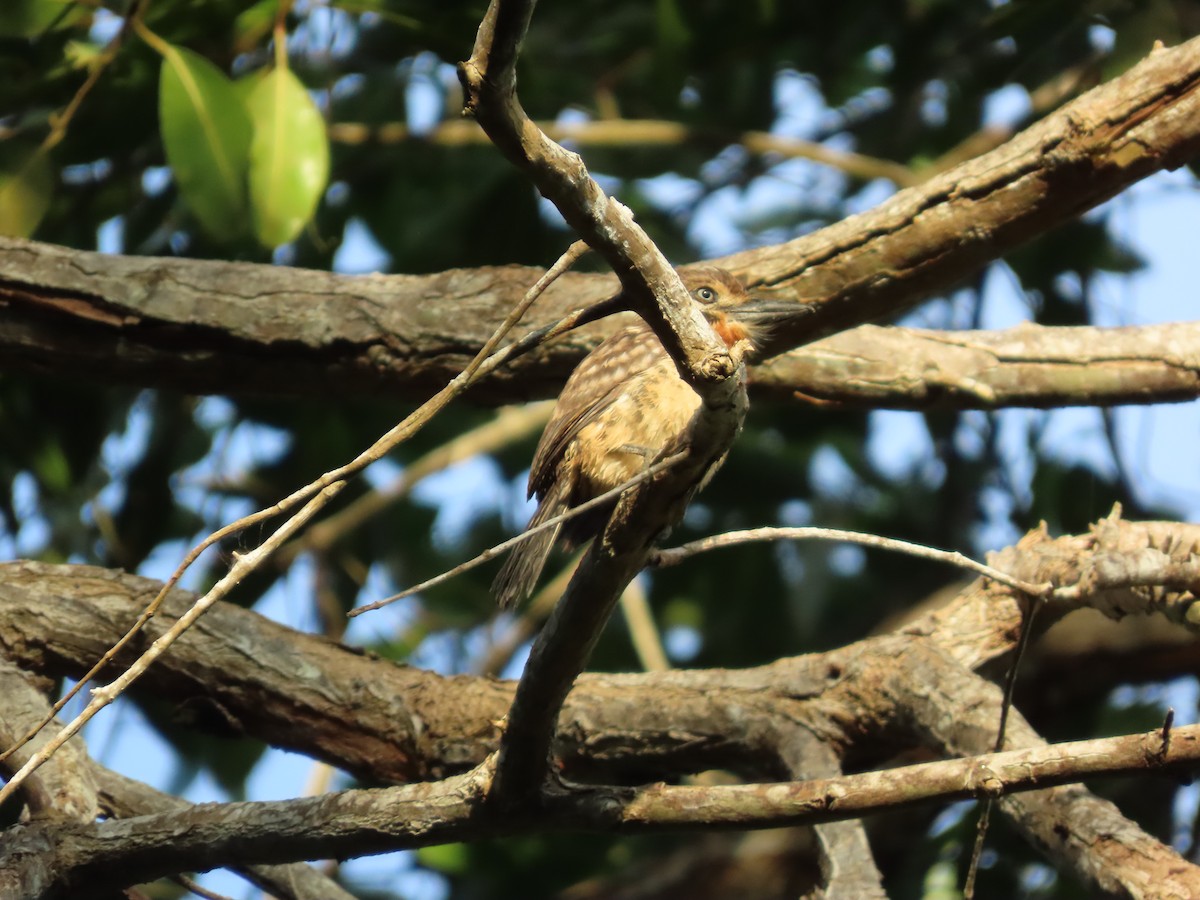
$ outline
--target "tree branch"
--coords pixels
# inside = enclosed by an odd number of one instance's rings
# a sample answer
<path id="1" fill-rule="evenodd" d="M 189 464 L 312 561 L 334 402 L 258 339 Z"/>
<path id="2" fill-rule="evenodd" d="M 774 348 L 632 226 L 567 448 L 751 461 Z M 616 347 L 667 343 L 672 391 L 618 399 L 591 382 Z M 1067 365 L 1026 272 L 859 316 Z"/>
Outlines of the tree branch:
<path id="1" fill-rule="evenodd" d="M 1137 404 L 1192 400 L 1200 395 L 1200 323 L 1181 323 L 1117 328 L 1020 326 L 1000 332 L 973 331 L 955 332 L 864 325 L 770 359 L 751 370 L 751 386 L 761 394 L 784 398 L 796 397 L 856 408 L 931 409 L 991 409 L 1009 407 L 1061 408 L 1065 406 Z"/>
<path id="2" fill-rule="evenodd" d="M 770 288 L 806 304 L 806 315 L 780 325 L 773 334 L 778 349 L 787 349 L 857 324 L 897 314 L 920 299 L 956 283 L 1035 236 L 1072 219 L 1156 171 L 1182 166 L 1200 154 L 1200 37 L 1174 48 L 1158 50 L 1118 77 L 1080 96 L 996 149 L 953 168 L 916 187 L 901 191 L 872 211 L 846 218 L 813 234 L 779 246 L 741 252 L 720 261 L 753 287 Z"/>
<path id="3" fill-rule="evenodd" d="M 27 780 L 22 792 L 26 809 L 33 818 L 54 818 L 82 823 L 92 823 L 98 812 L 97 787 L 88 770 L 89 762 L 86 746 L 81 738 L 76 737 L 66 743 L 49 763 L 33 777 Z M 45 696 L 30 683 L 30 677 L 0 652 L 0 696 L 5 697 L 0 709 L 0 747 L 9 747 L 17 741 L 50 710 Z M 48 742 L 49 736 L 41 733 L 30 743 L 25 752 L 16 754 L 0 766 L 6 779 L 11 776 Z"/>
<path id="4" fill-rule="evenodd" d="M 1054 863 L 1113 895 L 1143 898 L 1196 896 L 1200 889 L 1200 869 L 1126 819 L 1113 804 L 1088 792 L 1082 785 L 1058 781 L 1059 788 L 1004 798 L 1000 807 L 1021 835 Z M 993 745 L 1000 706 L 1000 689 L 953 663 L 946 649 L 920 640 L 899 651 L 879 693 L 867 702 L 884 697 L 904 709 L 935 751 L 959 755 L 985 752 Z M 1011 711 L 1006 744 L 1037 756 L 1047 745 L 1016 710 Z M 1178 738 L 1178 730 L 1148 732 L 1142 751 L 1151 757 Z M 1108 753 L 1111 748 L 1089 741 L 1091 748 L 1079 747 L 1080 754 Z M 914 670 L 924 674 L 920 681 L 904 674 Z M 986 780 L 988 768 L 985 764 L 978 771 Z"/>
<path id="5" fill-rule="evenodd" d="M 921 723 L 925 739 L 946 752 L 975 753 L 993 740 L 998 695 L 964 710 L 962 700 L 984 683 L 978 677 L 959 684 L 951 659 L 976 668 L 998 658 L 1010 648 L 1019 618 L 1017 603 L 1003 591 L 975 584 L 949 606 L 912 623 L 900 634 L 866 640 L 846 648 L 745 670 L 582 676 L 566 705 L 556 748 L 569 774 L 577 770 L 650 780 L 710 768 L 731 768 L 752 777 L 778 777 L 788 769 L 789 730 L 801 726 L 832 746 L 860 748 L 901 721 Z M 497 745 L 496 723 L 510 703 L 512 686 L 487 679 L 445 678 L 358 655 L 323 640 L 291 632 L 244 610 L 218 603 L 205 618 L 206 627 L 187 633 L 158 664 L 153 690 L 177 702 L 220 708 L 223 719 L 275 744 L 317 755 L 371 778 L 431 778 L 479 761 Z M 0 566 L 0 642 L 22 664 L 52 675 L 84 670 L 157 585 L 142 578 L 83 567 L 24 563 Z M 1018 826 L 1036 842 L 1053 837 L 1054 822 L 1072 822 L 1071 850 L 1055 857 L 1082 877 L 1097 880 L 1110 867 L 1101 833 L 1122 834 L 1122 846 L 1139 846 L 1165 862 L 1175 855 L 1081 788 L 1066 788 L 1049 795 L 1029 795 L 1014 812 Z M 1153 545 L 1187 549 L 1194 526 L 1109 521 L 1098 523 L 1092 534 L 1051 539 L 1035 531 L 1013 553 L 1032 562 L 1025 576 L 1037 580 L 1061 580 L 1064 561 L 1092 553 L 1107 556 Z M 1176 605 L 1170 596 L 1144 596 L 1140 587 L 1113 607 L 1114 611 Z M 1051 621 L 1088 598 L 1047 606 L 1039 620 Z M 189 606 L 184 592 L 174 592 L 163 612 L 178 614 Z M 1024 743 L 1027 726 L 1018 720 L 1009 745 Z M 670 729 L 664 733 L 662 709 L 671 709 Z M 953 734 L 932 731 L 952 724 L 962 730 Z M 150 636 L 170 626 L 155 619 Z M 1076 562 L 1073 571 L 1087 571 L 1086 561 Z M 1082 579 L 1103 590 L 1107 584 Z"/>
<path id="6" fill-rule="evenodd" d="M 729 132 L 695 127 L 676 121 L 619 118 L 572 122 L 545 120 L 535 122 L 536 127 L 553 140 L 583 147 L 630 147 L 701 145 L 711 146 L 714 152 L 732 144 L 739 145 L 750 153 L 812 160 L 864 180 L 886 178 L 903 187 L 919 183 L 923 174 L 897 162 L 834 149 L 825 144 L 764 131 Z M 474 122 L 449 119 L 440 122 L 430 130 L 415 136 L 405 123 L 397 122 L 372 125 L 355 122 L 337 122 L 329 126 L 330 140 L 352 145 L 368 143 L 393 144 L 412 141 L 449 147 L 487 143 L 491 140 Z"/>
<path id="7" fill-rule="evenodd" d="M 671 264 L 636 223 L 628 209 L 605 194 L 589 174 L 580 157 L 550 140 L 526 115 L 517 97 L 515 65 L 535 4 L 532 0 L 492 0 L 481 24 L 471 58 L 458 67 L 465 94 L 465 110 L 477 120 L 499 150 L 530 178 L 541 194 L 551 201 L 579 236 L 609 263 L 621 284 L 626 300 L 652 327 L 679 366 L 681 372 L 703 394 L 728 380 L 735 368 L 722 344 L 688 295 Z"/>
<path id="8" fill-rule="evenodd" d="M 496 145 L 552 201 L 575 231 L 613 267 L 628 301 L 654 329 L 684 376 L 704 399 L 687 446 L 663 449 L 661 456 L 682 452 L 682 459 L 674 468 L 623 494 L 605 531 L 589 548 L 558 605 L 536 639 L 515 696 L 501 745 L 495 783 L 495 799 L 506 807 L 530 801 L 547 773 L 546 765 L 559 713 L 570 687 L 583 668 L 622 590 L 643 566 L 653 540 L 682 516 L 688 500 L 705 473 L 726 453 L 744 418 L 740 355 L 731 355 L 688 295 L 674 269 L 622 205 L 610 199 L 589 175 L 580 158 L 547 138 L 526 115 L 517 98 L 515 65 L 535 4 L 529 0 L 492 0 L 481 24 L 471 59 L 458 67 L 466 95 L 466 105 Z"/>
<path id="9" fill-rule="evenodd" d="M 19 827 L 0 850 L 0 891 L 7 897 L 60 897 L 75 884 L 117 888 L 176 872 L 308 858 L 351 857 L 449 842 L 565 829 L 629 834 L 667 830 L 751 829 L 838 821 L 930 801 L 1000 796 L 1093 778 L 1147 772 L 1186 773 L 1200 763 L 1200 725 L 1174 730 L 1167 741 L 1161 732 L 1061 744 L 804 782 L 708 787 L 654 785 L 641 788 L 600 788 L 549 792 L 536 815 L 521 815 L 485 802 L 492 771 L 488 762 L 469 773 L 436 782 L 373 790 L 355 790 L 290 801 L 226 803 L 94 825 L 55 826 L 51 836 L 40 826 Z M 1179 860 L 1173 883 L 1200 889 L 1200 871 Z"/>
<path id="10" fill-rule="evenodd" d="M 192 805 L 184 800 L 161 792 L 104 768 L 90 758 L 81 739 L 75 737 L 56 753 L 25 785 L 26 806 L 35 820 L 69 821 L 85 825 L 93 823 L 101 806 L 110 817 L 126 818 L 189 809 Z M 7 746 L 44 718 L 51 709 L 46 697 L 29 683 L 29 676 L 6 660 L 0 659 L 0 695 L 6 699 L 0 711 L 0 745 Z M 351 895 L 312 867 L 302 864 L 278 866 L 247 866 L 241 872 L 249 881 L 278 897 L 293 900 L 352 900 Z M 41 808 L 30 794 L 35 785 L 35 792 L 50 802 Z M 35 752 L 46 738 L 40 735 L 29 749 Z M 23 763 L 26 754 L 20 754 L 12 762 L 17 765 Z"/>
<path id="11" fill-rule="evenodd" d="M 0 366 L 212 393 L 266 393 L 319 396 L 372 393 L 421 399 L 447 382 L 479 348 L 537 275 L 515 267 L 454 270 L 427 276 L 347 276 L 244 263 L 110 256 L 0 237 Z M 1199 38 L 1154 54 L 1122 76 L 1086 94 L 997 149 L 897 195 L 879 207 L 796 240 L 714 261 L 758 286 L 810 307 L 792 326 L 775 330 L 779 349 L 905 310 L 931 294 L 942 292 L 1014 247 L 1092 207 L 1154 171 L 1175 167 L 1200 153 Z M 989 379 L 958 376 L 896 384 L 891 394 L 869 371 L 862 373 L 871 402 L 912 408 L 937 403 L 987 407 L 1006 404 L 1052 405 L 1045 392 L 1069 402 L 1138 402 L 1106 374 L 1073 391 L 1060 381 L 1030 392 L 1002 365 Z M 577 360 L 613 325 L 603 325 L 545 348 L 517 365 L 490 378 L 472 393 L 479 401 L 500 402 L 553 394 Z M 842 402 L 863 402 L 831 391 L 820 371 L 897 358 L 890 350 L 849 344 L 811 359 L 821 383 L 766 380 L 771 391 L 795 391 Z M 568 274 L 550 289 L 530 325 L 542 325 L 614 293 L 612 279 Z M 1177 354 L 1134 351 L 1130 359 L 1149 361 L 1162 380 L 1146 384 L 1172 400 L 1192 396 L 1193 349 Z M 1122 331 L 1117 342 L 1137 345 L 1137 331 Z M 1052 341 L 1072 340 L 1070 331 L 1046 331 Z"/>

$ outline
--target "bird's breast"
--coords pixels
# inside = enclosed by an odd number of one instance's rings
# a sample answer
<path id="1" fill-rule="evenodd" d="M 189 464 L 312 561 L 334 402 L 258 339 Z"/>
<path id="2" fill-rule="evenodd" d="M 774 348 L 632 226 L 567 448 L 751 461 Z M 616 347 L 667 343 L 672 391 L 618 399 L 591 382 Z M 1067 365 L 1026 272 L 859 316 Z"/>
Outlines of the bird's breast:
<path id="1" fill-rule="evenodd" d="M 607 408 L 581 429 L 574 446 L 580 477 L 579 491 L 585 498 L 598 495 L 619 485 L 640 473 L 664 451 L 673 452 L 684 445 L 694 418 L 701 405 L 701 398 L 678 374 L 673 361 L 667 358 L 647 369 L 635 374 Z"/>

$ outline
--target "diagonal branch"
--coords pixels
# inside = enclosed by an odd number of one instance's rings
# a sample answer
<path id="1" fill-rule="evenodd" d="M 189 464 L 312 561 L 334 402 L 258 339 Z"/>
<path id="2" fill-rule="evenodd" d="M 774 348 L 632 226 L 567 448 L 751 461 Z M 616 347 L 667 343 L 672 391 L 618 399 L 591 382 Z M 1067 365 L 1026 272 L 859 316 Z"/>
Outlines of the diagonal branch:
<path id="1" fill-rule="evenodd" d="M 0 236 L 0 366 L 212 393 L 291 393 L 315 396 L 366 393 L 422 399 L 454 377 L 537 275 L 514 267 L 456 270 L 425 276 L 347 276 L 244 263 L 110 256 Z M 803 317 L 775 334 L 781 350 L 854 325 L 900 313 L 930 295 L 945 291 L 1013 248 L 1101 203 L 1153 172 L 1177 166 L 1200 154 L 1200 37 L 1156 52 L 1133 69 L 1077 99 L 990 153 L 956 166 L 923 185 L 901 192 L 879 207 L 793 241 L 714 260 L 754 284 L 810 307 Z M 604 330 L 598 327 L 585 337 L 544 349 L 519 370 L 488 381 L 474 395 L 495 402 L 551 393 Z M 612 280 L 583 274 L 568 276 L 550 292 L 532 324 L 546 324 L 570 309 L 612 294 Z M 979 406 L 963 380 L 953 402 Z M 1134 402 L 1113 384 L 1104 402 Z M 1191 396 L 1177 386 L 1161 388 L 1171 397 Z M 1027 393 L 1021 403 L 1046 406 Z M 896 405 L 926 405 L 909 397 Z M 924 393 L 937 398 L 937 384 Z"/>
<path id="2" fill-rule="evenodd" d="M 774 335 L 777 352 L 864 322 L 898 314 L 921 298 L 956 283 L 1035 236 L 1075 218 L 1156 171 L 1177 168 L 1200 155 L 1200 37 L 1174 48 L 1157 50 L 1122 75 L 1086 93 L 1024 131 L 1000 147 L 897 194 L 872 211 L 847 218 L 808 237 L 763 250 L 744 251 L 719 261 L 754 287 L 770 288 L 806 303 L 806 314 L 778 327 Z"/>
<path id="3" fill-rule="evenodd" d="M 466 106 L 496 145 L 558 209 L 578 234 L 609 263 L 621 282 L 625 298 L 655 330 L 687 381 L 694 385 L 704 402 L 692 427 L 693 437 L 675 468 L 625 494 L 604 533 L 587 552 L 558 606 L 537 638 L 515 696 L 501 746 L 493 795 L 506 807 L 531 800 L 545 776 L 551 742 L 563 700 L 585 663 L 622 590 L 645 563 L 650 543 L 681 516 L 694 487 L 728 449 L 744 417 L 740 357 L 731 356 L 688 295 L 674 269 L 622 205 L 610 199 L 588 174 L 580 157 L 551 141 L 526 115 L 517 98 L 515 65 L 535 4 L 530 0 L 492 0 L 482 21 L 471 58 L 458 67 L 466 95 Z"/>
<path id="4" fill-rule="evenodd" d="M 82 740 L 76 739 L 66 745 L 26 783 L 27 808 L 38 818 L 57 816 L 57 821 L 71 821 L 86 825 L 94 821 L 101 806 L 109 817 L 127 818 L 189 809 L 193 804 L 106 769 L 89 757 Z M 282 866 L 247 866 L 241 873 L 251 882 L 281 898 L 293 900 L 352 900 L 351 896 L 338 885 L 312 867 L 301 863 Z M 0 714 L 0 743 L 9 744 L 49 713 L 49 701 L 27 680 L 31 677 L 4 659 L 0 659 L 0 695 L 6 699 Z M 37 803 L 29 800 L 30 786 L 45 783 L 44 795 L 53 803 L 49 809 L 39 809 Z"/>
<path id="5" fill-rule="evenodd" d="M 575 231 L 607 261 L 620 281 L 627 300 L 653 328 L 680 367 L 681 374 L 703 391 L 728 379 L 734 368 L 724 348 L 688 295 L 670 263 L 636 223 L 628 209 L 605 194 L 586 169 L 580 156 L 561 147 L 541 132 L 523 110 L 517 97 L 515 65 L 535 4 L 532 0 L 492 0 L 481 23 L 471 58 L 458 66 L 466 97 L 466 111 L 473 115 L 500 151 L 530 178 L 543 196 L 552 202 Z"/>

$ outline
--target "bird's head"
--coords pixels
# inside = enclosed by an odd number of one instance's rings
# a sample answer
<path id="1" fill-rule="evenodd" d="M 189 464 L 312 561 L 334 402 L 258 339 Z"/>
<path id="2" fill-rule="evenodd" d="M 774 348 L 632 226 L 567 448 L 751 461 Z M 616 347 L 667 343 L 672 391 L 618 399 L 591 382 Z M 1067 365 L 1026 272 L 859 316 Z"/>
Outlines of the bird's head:
<path id="1" fill-rule="evenodd" d="M 728 271 L 714 266 L 698 266 L 682 270 L 680 274 L 684 285 L 694 300 L 700 305 L 705 316 L 719 337 L 730 347 L 742 340 L 748 340 L 756 346 L 774 321 L 789 313 L 795 314 L 795 305 L 782 305 L 778 302 L 761 300 L 751 296 L 741 281 Z"/>

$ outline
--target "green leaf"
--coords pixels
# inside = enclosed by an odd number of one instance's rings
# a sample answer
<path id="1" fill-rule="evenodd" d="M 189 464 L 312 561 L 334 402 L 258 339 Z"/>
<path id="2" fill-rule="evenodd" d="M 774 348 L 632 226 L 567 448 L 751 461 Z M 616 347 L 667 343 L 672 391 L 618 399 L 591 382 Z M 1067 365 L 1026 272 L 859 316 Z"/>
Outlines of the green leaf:
<path id="1" fill-rule="evenodd" d="M 165 45 L 158 48 L 163 56 L 160 86 L 160 126 L 167 157 L 184 200 L 208 233 L 219 239 L 235 236 L 244 229 L 246 206 L 246 174 L 249 167 L 252 127 L 241 98 L 230 80 L 208 60 L 184 48 Z"/>
<path id="2" fill-rule="evenodd" d="M 34 471 L 40 484 L 54 492 L 63 492 L 70 488 L 72 479 L 70 466 L 61 446 L 53 443 L 47 443 L 34 459 Z"/>
<path id="3" fill-rule="evenodd" d="M 421 847 L 417 852 L 417 859 L 419 863 L 427 868 L 449 874 L 461 874 L 468 870 L 469 860 L 466 846 L 460 843 Z"/>
<path id="4" fill-rule="evenodd" d="M 56 30 L 76 24 L 88 13 L 88 9 L 73 0 L 6 0 L 0 7 L 0 37 L 33 38 L 48 30 Z"/>
<path id="5" fill-rule="evenodd" d="M 290 70 L 276 69 L 260 80 L 249 94 L 248 107 L 254 126 L 249 175 L 249 186 L 255 233 L 262 244 L 272 248 L 295 238 L 312 216 L 325 188 L 329 172 L 329 149 L 324 120 L 302 84 Z"/>
<path id="6" fill-rule="evenodd" d="M 54 175 L 46 156 L 26 147 L 6 146 L 0 144 L 0 235 L 26 237 L 32 234 L 48 210 L 55 185 Z"/>

